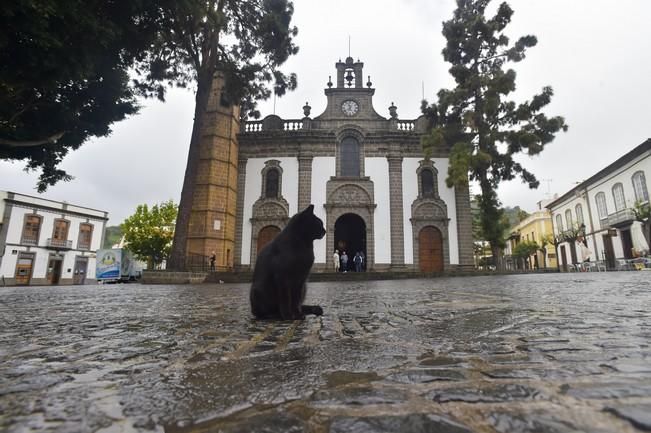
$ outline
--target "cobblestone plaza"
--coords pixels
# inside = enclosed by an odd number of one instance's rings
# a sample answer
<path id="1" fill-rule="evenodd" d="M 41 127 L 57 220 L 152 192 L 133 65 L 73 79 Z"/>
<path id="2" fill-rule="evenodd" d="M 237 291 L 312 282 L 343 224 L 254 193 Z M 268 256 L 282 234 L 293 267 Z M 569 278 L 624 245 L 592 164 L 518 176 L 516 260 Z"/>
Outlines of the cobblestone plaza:
<path id="1" fill-rule="evenodd" d="M 146 286 L 134 285 L 16 288 L 0 288 L 0 431 L 105 432 L 153 431 L 176 432 L 538 432 L 634 432 L 651 430 L 651 273 L 645 271 L 450 278 L 369 282 L 311 283 L 307 302 L 322 304 L 326 315 L 301 322 L 264 322 L 251 320 L 247 285 Z"/>

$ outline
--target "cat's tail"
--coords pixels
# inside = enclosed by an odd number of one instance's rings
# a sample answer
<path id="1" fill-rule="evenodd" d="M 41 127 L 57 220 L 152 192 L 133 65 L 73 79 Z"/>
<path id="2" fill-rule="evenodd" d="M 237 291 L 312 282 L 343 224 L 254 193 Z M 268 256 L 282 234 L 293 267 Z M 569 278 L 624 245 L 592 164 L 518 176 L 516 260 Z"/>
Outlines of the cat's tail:
<path id="1" fill-rule="evenodd" d="M 302 305 L 301 308 L 301 312 L 305 315 L 312 314 L 316 316 L 319 316 L 323 315 L 323 308 L 317 305 L 314 306 L 310 305 Z"/>

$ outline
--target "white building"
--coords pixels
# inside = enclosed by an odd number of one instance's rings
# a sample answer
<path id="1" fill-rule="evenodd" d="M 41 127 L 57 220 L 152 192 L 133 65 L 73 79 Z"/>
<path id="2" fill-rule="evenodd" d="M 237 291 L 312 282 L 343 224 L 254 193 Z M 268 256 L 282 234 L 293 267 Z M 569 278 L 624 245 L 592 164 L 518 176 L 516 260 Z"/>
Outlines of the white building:
<path id="1" fill-rule="evenodd" d="M 44 285 L 87 284 L 95 281 L 95 253 L 102 245 L 105 227 L 108 217 L 107 212 L 7 191 L 0 191 L 0 213 L 2 220 L 0 227 L 0 285 Z"/>
<path id="2" fill-rule="evenodd" d="M 567 233 L 580 235 L 578 242 L 564 242 L 559 245 L 559 258 L 561 266 L 566 269 L 569 264 L 585 261 L 588 257 L 592 261 L 602 261 L 610 269 L 616 269 L 621 260 L 630 259 L 635 255 L 649 252 L 649 242 L 645 237 L 642 223 L 636 221 L 633 209 L 636 203 L 649 204 L 649 187 L 647 179 L 651 176 L 651 139 L 649 139 L 548 205 L 552 213 L 552 221 L 556 235 Z M 582 247 L 581 237 L 584 233 L 586 242 Z"/>
<path id="3" fill-rule="evenodd" d="M 449 149 L 443 146 L 434 147 L 429 155 L 424 154 L 421 139 L 427 130 L 427 119 L 400 120 L 395 106 L 388 107 L 388 119 L 377 113 L 371 101 L 375 91 L 364 79 L 362 63 L 349 58 L 336 64 L 336 83 L 329 82 L 325 94 L 328 102 L 325 111 L 314 118 L 310 117 L 310 107 L 306 104 L 303 118 L 290 120 L 271 115 L 260 121 L 250 121 L 243 124 L 239 135 L 238 186 L 234 260 L 236 267 L 247 269 L 253 266 L 259 250 L 283 229 L 289 217 L 311 204 L 315 205 L 315 214 L 323 220 L 327 232 L 325 238 L 315 242 L 315 271 L 333 270 L 332 257 L 334 250 L 347 251 L 351 259 L 357 251 L 364 253 L 367 269 L 371 271 L 408 270 L 436 272 L 473 267 L 472 226 L 468 188 L 449 188 L 445 183 L 449 162 Z"/>

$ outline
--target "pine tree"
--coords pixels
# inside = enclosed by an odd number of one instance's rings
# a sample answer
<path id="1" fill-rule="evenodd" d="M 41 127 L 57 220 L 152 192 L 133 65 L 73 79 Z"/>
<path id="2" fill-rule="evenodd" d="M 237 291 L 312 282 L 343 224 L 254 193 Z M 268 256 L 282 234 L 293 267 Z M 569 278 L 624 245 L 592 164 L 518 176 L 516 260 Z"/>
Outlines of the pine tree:
<path id="1" fill-rule="evenodd" d="M 490 242 L 494 258 L 499 256 L 503 244 L 500 203 L 496 191 L 500 182 L 519 178 L 531 188 L 537 188 L 539 183 L 535 176 L 514 159 L 514 155 L 524 152 L 531 156 L 540 153 L 559 131 L 567 131 L 567 126 L 562 116 L 549 117 L 541 111 L 550 103 L 553 92 L 551 87 L 545 87 L 528 101 L 517 104 L 507 98 L 515 89 L 516 72 L 505 68 L 509 62 L 519 62 L 525 58 L 525 51 L 537 43 L 536 36 L 523 36 L 512 45 L 504 32 L 514 12 L 506 2 L 500 4 L 493 18 L 486 18 L 486 9 L 492 0 L 458 0 L 453 18 L 443 23 L 443 34 L 448 41 L 443 52 L 444 59 L 452 65 L 449 71 L 456 81 L 456 88 L 439 90 L 437 103 L 429 105 L 425 100 L 422 108 L 432 124 L 431 132 L 422 140 L 426 155 L 432 147 L 444 146 L 450 149 L 450 164 L 446 181 L 449 186 L 466 186 L 470 180 L 478 183 L 481 190 L 479 203 L 482 227 L 485 238 Z"/>

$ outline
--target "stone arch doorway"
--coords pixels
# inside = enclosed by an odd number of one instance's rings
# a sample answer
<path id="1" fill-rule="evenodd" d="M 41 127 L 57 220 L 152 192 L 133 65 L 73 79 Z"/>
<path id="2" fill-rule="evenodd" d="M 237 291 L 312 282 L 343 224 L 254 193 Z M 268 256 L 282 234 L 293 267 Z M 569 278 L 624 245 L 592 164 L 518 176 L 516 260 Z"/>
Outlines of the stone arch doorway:
<path id="1" fill-rule="evenodd" d="M 356 252 L 361 251 L 364 255 L 366 261 L 367 254 L 366 225 L 365 221 L 358 215 L 353 213 L 346 213 L 338 218 L 335 223 L 334 232 L 334 240 L 335 248 L 339 250 L 340 254 L 345 250 L 349 258 L 348 262 L 349 270 L 354 269 L 353 264 L 353 258 Z"/>
<path id="2" fill-rule="evenodd" d="M 419 249 L 419 264 L 421 272 L 442 272 L 444 269 L 444 261 L 443 238 L 440 230 L 433 226 L 426 226 L 420 230 L 418 237 Z"/>
<path id="3" fill-rule="evenodd" d="M 265 246 L 275 238 L 279 234 L 281 230 L 275 226 L 269 225 L 261 229 L 258 235 L 257 244 L 257 252 L 259 253 L 262 249 Z"/>

